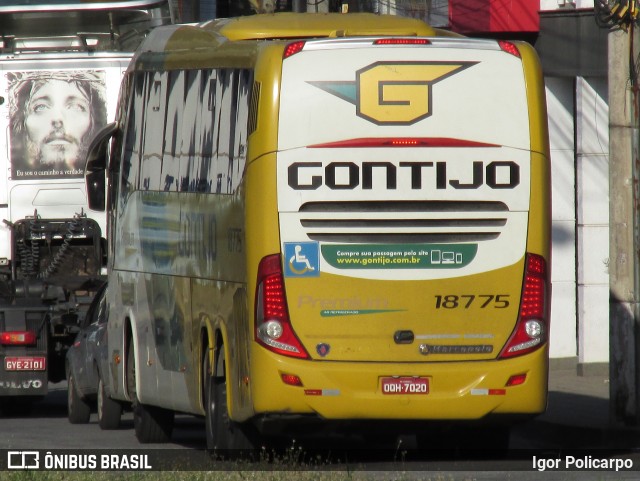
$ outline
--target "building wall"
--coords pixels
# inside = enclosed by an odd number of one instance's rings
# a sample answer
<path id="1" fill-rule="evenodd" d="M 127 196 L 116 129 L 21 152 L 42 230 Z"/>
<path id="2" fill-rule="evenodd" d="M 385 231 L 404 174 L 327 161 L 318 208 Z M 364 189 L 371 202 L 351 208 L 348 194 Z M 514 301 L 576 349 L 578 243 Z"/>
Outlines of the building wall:
<path id="1" fill-rule="evenodd" d="M 609 282 L 607 265 L 609 252 L 608 129 L 607 78 L 549 77 L 545 79 L 547 96 L 552 168 L 552 303 L 550 355 L 552 359 L 577 357 L 579 364 L 607 363 L 609 359 Z"/>
<path id="2" fill-rule="evenodd" d="M 542 60 L 547 91 L 553 183 L 552 306 L 550 355 L 552 359 L 577 358 L 580 368 L 586 372 L 609 362 L 609 174 L 608 170 L 609 146 L 609 121 L 607 97 L 607 34 L 596 26 L 592 10 L 594 1 L 541 0 L 541 30 L 536 46 Z"/>
<path id="3" fill-rule="evenodd" d="M 575 109 L 575 83 L 572 78 L 546 77 L 546 88 L 552 172 L 552 298 L 550 344 L 550 358 L 567 358 L 577 356 L 577 303 L 576 258 L 576 198 L 575 153 L 575 126 L 573 113 Z"/>
<path id="4" fill-rule="evenodd" d="M 609 359 L 609 277 L 608 270 L 609 248 L 609 142 L 607 91 L 607 79 L 600 77 L 589 78 L 579 77 L 576 83 L 576 122 L 577 126 L 576 165 L 577 188 L 578 306 L 578 359 L 580 364 L 593 363 L 606 363 Z"/>
<path id="5" fill-rule="evenodd" d="M 449 0 L 449 19 L 451 28 L 455 31 L 465 34 L 493 34 L 507 32 L 529 33 L 539 31 L 539 18 L 538 11 L 539 3 L 535 0 L 514 1 L 510 0 Z"/>
<path id="6" fill-rule="evenodd" d="M 572 8 L 579 9 L 591 9 L 595 6 L 593 0 L 540 0 L 540 11 L 548 11 L 562 9 L 568 9 Z"/>

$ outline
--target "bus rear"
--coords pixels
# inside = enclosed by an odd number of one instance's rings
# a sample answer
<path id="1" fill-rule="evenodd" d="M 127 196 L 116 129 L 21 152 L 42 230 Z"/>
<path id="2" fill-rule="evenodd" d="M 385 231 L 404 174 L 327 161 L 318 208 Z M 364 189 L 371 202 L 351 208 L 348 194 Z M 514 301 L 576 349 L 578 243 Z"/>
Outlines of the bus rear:
<path id="1" fill-rule="evenodd" d="M 255 412 L 267 419 L 287 418 L 282 413 L 307 414 L 327 420 L 479 420 L 537 415 L 546 407 L 550 292 L 550 186 L 545 104 L 542 77 L 535 52 L 528 44 L 445 37 L 311 39 L 287 44 L 283 53 L 276 152 L 250 161 L 247 170 L 248 191 L 276 175 L 277 196 L 247 197 L 247 240 L 256 234 L 265 239 L 260 247 L 248 247 L 250 265 L 256 266 L 254 315 L 256 340 L 251 353 L 251 390 Z M 269 225 L 278 227 L 277 235 L 265 235 Z"/>

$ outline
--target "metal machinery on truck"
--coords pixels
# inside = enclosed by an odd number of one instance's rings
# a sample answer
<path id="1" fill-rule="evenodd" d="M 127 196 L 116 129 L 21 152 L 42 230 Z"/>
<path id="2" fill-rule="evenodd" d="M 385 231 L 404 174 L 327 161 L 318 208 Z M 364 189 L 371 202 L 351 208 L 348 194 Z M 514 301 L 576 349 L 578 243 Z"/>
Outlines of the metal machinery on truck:
<path id="1" fill-rule="evenodd" d="M 78 328 L 78 321 L 96 291 L 105 280 L 105 215 L 88 211 L 84 186 L 84 154 L 94 133 L 105 125 L 115 112 L 120 81 L 135 49 L 153 27 L 173 22 L 168 0 L 117 0 L 101 2 L 84 2 L 80 0 L 34 1 L 21 0 L 0 6 L 0 120 L 0 192 L 0 401 L 17 407 L 28 406 L 30 401 L 46 394 L 48 381 L 57 382 L 65 378 L 65 353 Z"/>

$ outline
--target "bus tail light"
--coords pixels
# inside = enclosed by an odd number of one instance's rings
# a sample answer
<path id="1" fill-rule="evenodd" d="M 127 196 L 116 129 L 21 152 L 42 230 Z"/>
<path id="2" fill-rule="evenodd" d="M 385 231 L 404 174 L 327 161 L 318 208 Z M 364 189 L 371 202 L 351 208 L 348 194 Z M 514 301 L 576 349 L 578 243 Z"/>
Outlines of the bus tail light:
<path id="1" fill-rule="evenodd" d="M 256 294 L 255 331 L 256 340 L 270 351 L 287 356 L 308 359 L 308 354 L 297 337 L 291 325 L 289 317 L 284 286 L 280 254 L 264 257 L 259 264 Z"/>
<path id="2" fill-rule="evenodd" d="M 506 386 L 508 387 L 517 386 L 521 385 L 525 383 L 527 376 L 526 372 L 521 374 L 513 375 L 512 375 L 509 379 L 505 385 Z"/>
<path id="3" fill-rule="evenodd" d="M 289 43 L 285 48 L 283 55 L 283 59 L 287 59 L 293 55 L 298 53 L 303 50 L 303 49 L 305 45 L 305 41 L 294 41 L 296 42 Z"/>
<path id="4" fill-rule="evenodd" d="M 303 385 L 302 381 L 299 376 L 293 374 L 281 373 L 281 378 L 283 382 L 284 383 L 291 386 L 299 387 L 303 387 Z"/>
<path id="5" fill-rule="evenodd" d="M 501 50 L 514 56 L 520 58 L 521 56 L 520 52 L 515 44 L 509 41 L 504 40 L 500 40 L 499 39 L 498 44 Z"/>
<path id="6" fill-rule="evenodd" d="M 404 46 L 411 45 L 430 45 L 431 41 L 427 39 L 423 38 L 384 38 L 382 39 L 378 39 L 373 42 L 374 45 L 400 45 Z"/>
<path id="7" fill-rule="evenodd" d="M 32 331 L 8 331 L 0 333 L 0 345 L 21 345 L 19 346 L 35 345 L 37 340 L 36 332 Z"/>
<path id="8" fill-rule="evenodd" d="M 544 345 L 548 337 L 548 314 L 547 310 L 548 302 L 548 277 L 545 259 L 539 255 L 527 254 L 520 309 L 518 320 L 514 331 L 499 357 L 503 359 L 529 353 Z"/>

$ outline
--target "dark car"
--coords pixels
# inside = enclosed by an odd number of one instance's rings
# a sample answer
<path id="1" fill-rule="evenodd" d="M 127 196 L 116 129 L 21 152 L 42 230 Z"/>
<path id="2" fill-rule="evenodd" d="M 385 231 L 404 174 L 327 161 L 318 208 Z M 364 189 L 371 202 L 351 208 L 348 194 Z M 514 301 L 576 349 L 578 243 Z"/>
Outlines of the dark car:
<path id="1" fill-rule="evenodd" d="M 108 397 L 105 387 L 106 376 L 108 371 L 107 356 L 107 332 L 108 312 L 106 302 L 107 283 L 105 283 L 97 292 L 84 318 L 81 322 L 80 330 L 73 344 L 69 349 L 66 356 L 66 373 L 68 385 L 68 420 L 74 424 L 89 423 L 92 407 L 96 404 L 99 424 L 102 429 L 114 429 L 119 426 L 122 408 L 120 404 Z"/>

